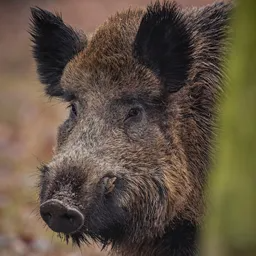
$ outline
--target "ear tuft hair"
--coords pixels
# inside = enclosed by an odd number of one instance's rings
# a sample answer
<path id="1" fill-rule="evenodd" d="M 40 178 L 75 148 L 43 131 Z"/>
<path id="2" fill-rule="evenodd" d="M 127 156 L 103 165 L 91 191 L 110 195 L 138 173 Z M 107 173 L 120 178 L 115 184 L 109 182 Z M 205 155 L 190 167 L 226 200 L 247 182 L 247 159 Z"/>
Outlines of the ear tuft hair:
<path id="1" fill-rule="evenodd" d="M 170 92 L 176 92 L 181 88 L 187 79 L 192 59 L 192 45 L 189 33 L 187 29 L 184 17 L 176 3 L 166 1 L 162 4 L 158 1 L 154 4 L 149 5 L 145 14 L 142 19 L 134 42 L 133 53 L 135 58 L 142 64 L 153 70 L 165 86 L 166 89 Z"/>
<path id="2" fill-rule="evenodd" d="M 40 79 L 41 82 L 46 85 L 46 93 L 50 96 L 63 96 L 63 91 L 60 85 L 60 80 L 64 69 L 68 62 L 86 46 L 86 36 L 77 32 L 69 26 L 64 23 L 60 15 L 55 15 L 45 10 L 35 7 L 37 8 L 31 8 L 31 17 L 30 30 L 29 32 L 31 36 L 33 55 L 37 63 L 37 68 Z"/>

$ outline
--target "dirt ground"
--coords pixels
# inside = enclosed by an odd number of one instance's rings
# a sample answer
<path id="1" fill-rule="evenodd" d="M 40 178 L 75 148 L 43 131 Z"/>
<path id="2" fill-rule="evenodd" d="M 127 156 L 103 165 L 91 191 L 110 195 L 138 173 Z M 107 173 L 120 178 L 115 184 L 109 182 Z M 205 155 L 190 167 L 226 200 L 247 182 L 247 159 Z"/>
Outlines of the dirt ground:
<path id="1" fill-rule="evenodd" d="M 91 32 L 111 14 L 118 10 L 121 10 L 130 6 L 145 6 L 150 0 L 80 0 L 74 1 L 60 0 L 52 1 L 48 0 L 42 1 L 28 0 L 16 1 L 0 1 L 0 128 L 0 256 L 7 256 L 25 255 L 30 256 L 46 256 L 106 255 L 106 252 L 101 252 L 99 247 L 93 245 L 89 247 L 85 246 L 80 249 L 65 245 L 49 230 L 45 226 L 38 216 L 37 191 L 37 165 L 42 161 L 46 162 L 50 160 L 52 152 L 52 148 L 55 143 L 56 127 L 67 116 L 66 106 L 54 100 L 50 101 L 43 95 L 43 87 L 38 83 L 35 71 L 35 66 L 31 56 L 29 39 L 28 35 L 29 7 L 35 5 L 52 10 L 61 11 L 66 22 L 83 29 L 87 32 Z M 200 5 L 213 2 L 209 0 L 180 0 L 181 5 Z"/>

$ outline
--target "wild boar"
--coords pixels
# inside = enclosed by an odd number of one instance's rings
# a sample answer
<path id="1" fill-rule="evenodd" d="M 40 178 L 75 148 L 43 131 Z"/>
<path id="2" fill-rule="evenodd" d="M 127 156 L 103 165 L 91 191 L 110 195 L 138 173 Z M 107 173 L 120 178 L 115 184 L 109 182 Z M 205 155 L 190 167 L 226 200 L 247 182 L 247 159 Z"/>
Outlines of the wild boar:
<path id="1" fill-rule="evenodd" d="M 89 38 L 81 31 L 77 31 L 63 22 L 61 16 L 38 8 L 32 8 L 31 31 L 34 57 L 36 61 L 40 80 L 45 86 L 46 95 L 60 98 L 69 104 L 70 114 L 66 121 L 59 127 L 56 148 L 52 161 L 40 168 L 40 213 L 43 219 L 52 230 L 72 239 L 78 245 L 91 239 L 105 246 L 111 244 L 113 254 L 126 256 L 159 255 L 192 256 L 197 252 L 196 236 L 201 224 L 205 206 L 203 193 L 209 167 L 212 142 L 216 121 L 215 105 L 221 90 L 221 80 L 223 76 L 223 56 L 228 47 L 227 41 L 230 15 L 232 4 L 222 2 L 213 4 L 200 8 L 181 8 L 174 2 L 152 3 L 145 9 L 131 9 L 117 13 L 111 17 Z"/>

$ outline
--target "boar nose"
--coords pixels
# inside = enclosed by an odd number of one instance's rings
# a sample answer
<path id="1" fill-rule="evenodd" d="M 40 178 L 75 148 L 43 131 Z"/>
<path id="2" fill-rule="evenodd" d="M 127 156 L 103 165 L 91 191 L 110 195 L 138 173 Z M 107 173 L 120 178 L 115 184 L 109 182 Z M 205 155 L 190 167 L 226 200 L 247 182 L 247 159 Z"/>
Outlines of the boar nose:
<path id="1" fill-rule="evenodd" d="M 53 231 L 68 234 L 73 233 L 79 229 L 84 223 L 84 218 L 81 212 L 78 210 L 74 208 L 66 206 L 59 200 L 53 199 L 51 199 L 41 204 L 40 209 L 40 213 L 42 218 Z"/>

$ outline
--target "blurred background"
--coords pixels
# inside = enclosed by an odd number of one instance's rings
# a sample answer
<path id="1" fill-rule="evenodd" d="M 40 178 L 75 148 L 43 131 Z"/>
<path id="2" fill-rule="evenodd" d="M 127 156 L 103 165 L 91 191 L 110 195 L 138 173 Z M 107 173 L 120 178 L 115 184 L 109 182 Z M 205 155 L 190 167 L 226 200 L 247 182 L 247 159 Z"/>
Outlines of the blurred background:
<path id="1" fill-rule="evenodd" d="M 78 249 L 59 241 L 58 237 L 45 227 L 38 214 L 37 195 L 37 166 L 41 161 L 46 162 L 50 160 L 55 140 L 57 126 L 64 120 L 67 113 L 66 106 L 57 101 L 49 100 L 43 93 L 43 86 L 38 82 L 34 63 L 31 54 L 29 37 L 27 32 L 30 12 L 30 6 L 38 6 L 53 11 L 62 12 L 64 21 L 75 27 L 83 29 L 87 33 L 91 32 L 111 14 L 131 6 L 145 6 L 151 0 L 79 0 L 75 1 L 61 0 L 57 1 L 43 0 L 11 0 L 7 1 L 0 1 L 0 256 L 32 255 L 63 256 L 90 255 L 88 256 L 107 255 L 95 245 Z M 212 0 L 177 0 L 184 6 L 193 5 L 200 6 L 214 1 Z"/>

